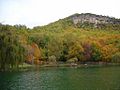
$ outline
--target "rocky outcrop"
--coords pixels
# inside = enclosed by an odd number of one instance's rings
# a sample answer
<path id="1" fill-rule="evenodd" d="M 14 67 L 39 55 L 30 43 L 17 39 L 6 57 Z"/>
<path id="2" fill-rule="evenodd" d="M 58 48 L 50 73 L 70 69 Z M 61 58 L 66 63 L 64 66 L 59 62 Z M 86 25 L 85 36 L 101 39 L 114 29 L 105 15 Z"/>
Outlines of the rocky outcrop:
<path id="1" fill-rule="evenodd" d="M 120 24 L 120 19 L 117 19 L 106 16 L 98 15 L 93 14 L 89 13 L 83 13 L 81 14 L 75 14 L 71 16 L 70 17 L 75 25 L 79 23 L 81 24 L 85 23 L 85 22 L 94 24 L 95 26 L 99 24 Z"/>

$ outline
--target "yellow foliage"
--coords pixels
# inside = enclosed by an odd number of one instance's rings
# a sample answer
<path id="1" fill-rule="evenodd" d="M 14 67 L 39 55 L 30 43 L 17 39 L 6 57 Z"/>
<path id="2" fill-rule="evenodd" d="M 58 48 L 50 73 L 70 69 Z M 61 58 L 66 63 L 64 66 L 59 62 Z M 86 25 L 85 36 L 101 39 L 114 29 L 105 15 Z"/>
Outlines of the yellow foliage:
<path id="1" fill-rule="evenodd" d="M 80 43 L 79 42 L 75 42 L 69 49 L 69 53 L 68 51 L 69 55 L 69 57 L 73 57 L 80 56 L 80 54 L 84 52 L 84 50 Z"/>
<path id="2" fill-rule="evenodd" d="M 115 47 L 111 44 L 107 45 L 106 45 L 103 47 L 102 48 L 103 61 L 105 61 L 109 62 L 111 59 L 112 55 L 116 53 L 117 51 L 118 53 L 118 48 Z"/>

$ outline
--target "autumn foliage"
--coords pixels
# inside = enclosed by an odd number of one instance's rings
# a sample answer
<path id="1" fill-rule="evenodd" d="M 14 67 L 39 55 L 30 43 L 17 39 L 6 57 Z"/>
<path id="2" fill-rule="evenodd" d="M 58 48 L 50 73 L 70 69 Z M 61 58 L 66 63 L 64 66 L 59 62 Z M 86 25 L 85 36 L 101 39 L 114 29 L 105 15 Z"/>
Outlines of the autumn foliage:
<path id="1" fill-rule="evenodd" d="M 60 61 L 67 62 L 105 62 L 120 63 L 120 58 L 119 60 L 120 54 L 120 31 L 118 30 L 106 29 L 102 29 L 80 28 L 72 27 L 71 22 L 68 26 L 65 22 L 65 25 L 61 20 L 61 23 L 57 22 L 56 24 L 51 24 L 47 26 L 43 27 L 37 27 L 32 29 L 28 29 L 27 27 L 21 25 L 19 26 L 4 25 L 0 24 L 0 69 L 7 69 L 17 67 L 25 62 L 31 64 L 41 64 L 41 62 L 47 62 L 52 61 L 56 62 Z"/>

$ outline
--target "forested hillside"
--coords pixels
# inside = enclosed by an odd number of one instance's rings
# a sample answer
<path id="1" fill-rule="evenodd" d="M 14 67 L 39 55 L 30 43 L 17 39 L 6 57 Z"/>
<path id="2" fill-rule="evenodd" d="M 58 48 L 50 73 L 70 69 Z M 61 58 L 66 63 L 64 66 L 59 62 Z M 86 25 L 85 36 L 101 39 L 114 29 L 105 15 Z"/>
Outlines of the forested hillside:
<path id="1" fill-rule="evenodd" d="M 32 64 L 43 64 L 46 62 L 50 63 L 51 62 L 60 62 L 58 61 L 65 62 L 75 62 L 79 63 L 92 62 L 107 62 L 120 63 L 120 19 L 111 18 L 109 17 L 92 14 L 75 14 L 68 17 L 49 24 L 44 26 L 39 26 L 35 27 L 32 29 L 30 29 L 23 25 L 13 25 L 15 26 L 10 25 L 6 25 L 0 24 L 0 70 L 8 70 L 12 68 L 18 68 L 21 64 L 25 63 Z"/>

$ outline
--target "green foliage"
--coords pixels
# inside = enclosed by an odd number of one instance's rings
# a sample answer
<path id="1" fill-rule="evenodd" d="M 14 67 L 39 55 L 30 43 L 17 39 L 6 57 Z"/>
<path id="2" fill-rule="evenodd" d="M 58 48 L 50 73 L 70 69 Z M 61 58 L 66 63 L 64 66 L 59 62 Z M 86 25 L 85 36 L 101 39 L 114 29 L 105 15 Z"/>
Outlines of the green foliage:
<path id="1" fill-rule="evenodd" d="M 76 58 L 70 58 L 72 59 L 68 59 L 67 62 L 70 63 L 74 63 L 78 62 L 78 59 Z"/>
<path id="2" fill-rule="evenodd" d="M 118 63 L 120 63 L 120 52 L 116 52 L 118 53 L 113 54 L 111 60 L 112 58 L 111 62 Z"/>
<path id="3" fill-rule="evenodd" d="M 1 32 L 0 35 L 0 69 L 3 70 L 7 70 L 11 68 L 14 68 L 19 67 L 17 66 L 25 61 L 25 50 L 21 44 L 19 42 L 19 38 L 15 31 L 11 29 L 12 26 L 9 27 L 8 25 L 4 26 L 1 27 L 3 27 L 0 31 Z"/>
<path id="4" fill-rule="evenodd" d="M 15 26 L 8 25 L 4 25 L 0 24 L 0 70 L 6 70 L 11 68 L 15 68 L 26 61 L 26 56 L 28 53 L 27 54 L 26 49 L 32 49 L 27 51 L 29 51 L 33 50 L 31 45 L 34 43 L 38 50 L 42 51 L 36 54 L 42 54 L 36 56 L 42 56 L 36 59 L 40 59 L 44 61 L 55 61 L 74 62 L 88 62 L 86 61 L 97 62 L 101 61 L 104 62 L 119 62 L 120 50 L 120 26 L 119 24 L 113 25 L 115 24 L 111 24 L 97 25 L 100 27 L 94 27 L 94 24 L 86 22 L 81 24 L 79 23 L 76 25 L 73 24 L 72 20 L 68 17 L 64 19 L 61 19 L 53 23 L 51 23 L 45 26 L 37 26 L 30 30 L 30 29 L 23 25 L 13 25 Z M 33 56 L 29 56 L 30 59 Z"/>

